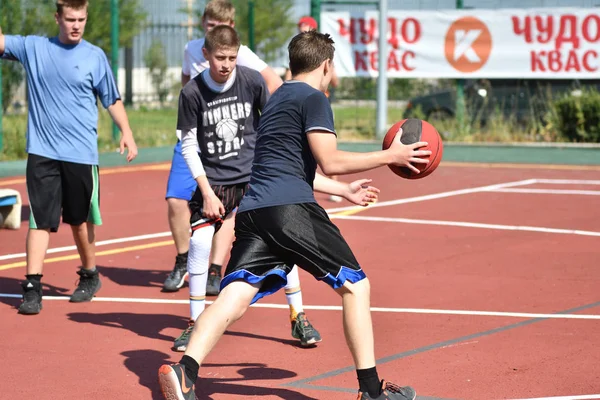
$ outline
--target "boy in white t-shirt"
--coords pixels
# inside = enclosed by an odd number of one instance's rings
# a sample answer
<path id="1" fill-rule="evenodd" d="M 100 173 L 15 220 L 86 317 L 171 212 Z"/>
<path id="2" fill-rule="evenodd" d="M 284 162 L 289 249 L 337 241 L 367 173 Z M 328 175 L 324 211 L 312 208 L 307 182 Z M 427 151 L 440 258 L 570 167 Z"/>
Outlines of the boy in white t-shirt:
<path id="1" fill-rule="evenodd" d="M 198 185 L 189 170 L 181 151 L 181 137 L 175 147 L 168 183 L 166 196 L 168 204 L 170 227 L 178 254 L 174 268 L 165 282 L 164 291 L 177 291 L 182 286 L 188 273 L 188 252 L 190 244 L 190 221 L 191 215 L 188 204 Z M 189 279 L 191 317 L 189 325 L 175 341 L 173 349 L 177 351 L 185 351 L 193 326 L 194 316 L 204 309 L 205 296 L 219 294 L 222 272 L 222 265 L 229 253 L 234 236 L 234 218 L 229 218 L 213 238 L 207 279 L 197 279 L 192 274 Z M 302 297 L 297 266 L 288 274 L 288 283 L 285 289 L 286 296 L 290 310 L 292 336 L 300 341 L 302 346 L 310 346 L 321 341 L 320 334 L 307 319 L 303 309 Z M 192 79 L 210 66 L 202 51 L 205 39 L 201 38 L 188 42 L 185 48 L 181 79 L 183 87 Z M 206 33 L 218 25 L 234 26 L 235 8 L 228 0 L 212 0 L 206 4 L 202 19 L 202 27 Z M 241 45 L 237 57 L 237 64 L 258 71 L 265 80 L 268 89 L 271 94 L 282 84 L 282 80 L 271 68 L 246 46 Z"/>

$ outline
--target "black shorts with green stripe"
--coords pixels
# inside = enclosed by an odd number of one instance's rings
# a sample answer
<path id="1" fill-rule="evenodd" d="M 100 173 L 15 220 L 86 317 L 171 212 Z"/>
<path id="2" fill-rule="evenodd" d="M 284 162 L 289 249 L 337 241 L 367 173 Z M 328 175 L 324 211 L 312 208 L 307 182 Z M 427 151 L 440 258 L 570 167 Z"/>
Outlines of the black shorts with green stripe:
<path id="1" fill-rule="evenodd" d="M 29 153 L 27 162 L 26 175 L 26 182 L 30 208 L 30 229 L 49 229 L 53 232 L 57 231 L 60 224 L 61 214 L 63 223 L 76 226 L 88 221 L 98 226 L 102 224 L 99 206 L 99 170 L 97 165 L 88 165 L 56 160 Z"/>

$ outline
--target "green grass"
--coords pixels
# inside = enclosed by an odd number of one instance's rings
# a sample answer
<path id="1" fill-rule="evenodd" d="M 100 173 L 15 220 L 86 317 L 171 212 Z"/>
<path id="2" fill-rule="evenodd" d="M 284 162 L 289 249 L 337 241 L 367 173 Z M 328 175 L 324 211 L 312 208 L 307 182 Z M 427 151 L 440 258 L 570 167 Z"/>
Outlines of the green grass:
<path id="1" fill-rule="evenodd" d="M 175 134 L 176 128 L 177 112 L 175 108 L 154 109 L 152 110 L 142 108 L 138 110 L 132 109 L 127 110 L 128 116 L 138 148 L 143 148 L 174 145 L 177 139 Z M 340 139 L 347 140 L 364 140 L 374 138 L 376 119 L 376 108 L 360 106 L 340 108 L 336 107 L 334 112 L 336 127 Z M 4 148 L 0 155 L 0 160 L 13 160 L 26 158 L 25 147 L 25 136 L 27 121 L 27 115 L 7 115 L 3 117 L 4 139 Z M 109 115 L 105 110 L 101 109 L 99 113 L 98 134 L 99 152 L 107 152 L 114 151 L 118 146 L 118 142 L 113 141 L 112 132 L 112 121 Z M 389 109 L 389 121 L 396 121 L 402 118 L 402 109 Z"/>
<path id="2" fill-rule="evenodd" d="M 176 143 L 176 133 L 177 109 L 164 109 L 151 110 L 145 109 L 134 110 L 129 108 L 127 112 L 129 120 L 137 145 L 141 148 L 162 146 Z M 112 121 L 109 115 L 106 111 L 102 110 L 99 115 L 98 133 L 99 152 L 113 151 L 118 144 L 113 141 L 112 134 Z"/>
<path id="3" fill-rule="evenodd" d="M 376 121 L 377 117 L 377 111 L 376 107 L 362 106 L 345 106 L 343 107 L 334 107 L 334 114 L 335 124 L 339 139 L 344 140 L 370 140 L 375 138 Z M 390 108 L 388 110 L 388 122 L 391 123 L 401 120 L 404 110 L 400 108 Z"/>

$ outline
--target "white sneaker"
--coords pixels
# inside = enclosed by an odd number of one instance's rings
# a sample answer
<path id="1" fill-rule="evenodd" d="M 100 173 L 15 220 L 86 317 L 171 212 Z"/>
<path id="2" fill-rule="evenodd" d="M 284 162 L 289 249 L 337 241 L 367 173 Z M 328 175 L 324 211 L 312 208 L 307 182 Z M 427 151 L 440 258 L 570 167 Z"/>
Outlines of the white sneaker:
<path id="1" fill-rule="evenodd" d="M 330 201 L 335 202 L 337 203 L 342 202 L 342 197 L 335 195 L 331 195 L 329 198 Z"/>

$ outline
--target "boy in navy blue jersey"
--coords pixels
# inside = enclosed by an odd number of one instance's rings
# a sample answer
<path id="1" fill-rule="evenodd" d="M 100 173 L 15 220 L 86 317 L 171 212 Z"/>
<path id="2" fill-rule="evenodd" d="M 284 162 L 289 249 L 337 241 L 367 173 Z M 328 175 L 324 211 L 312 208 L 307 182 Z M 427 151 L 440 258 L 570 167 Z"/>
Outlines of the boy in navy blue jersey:
<path id="1" fill-rule="evenodd" d="M 194 387 L 200 365 L 230 325 L 241 317 L 252 303 L 266 295 L 275 292 L 286 284 L 286 275 L 295 264 L 332 287 L 342 298 L 345 336 L 356 366 L 359 385 L 358 399 L 415 399 L 414 389 L 380 381 L 376 370 L 373 333 L 370 312 L 370 290 L 369 281 L 337 227 L 329 219 L 326 212 L 316 202 L 313 190 L 338 195 L 360 204 L 367 205 L 373 195 L 372 189 L 362 186 L 369 181 L 358 181 L 347 185 L 316 174 L 317 164 L 328 175 L 357 173 L 388 165 L 404 166 L 418 173 L 418 169 L 410 163 L 428 163 L 420 156 L 428 156 L 430 152 L 416 149 L 427 145 L 424 141 L 404 146 L 400 141 L 401 131 L 388 150 L 368 153 L 351 153 L 338 150 L 331 108 L 325 93 L 332 77 L 333 42 L 327 34 L 312 31 L 296 35 L 289 45 L 290 68 L 293 78 L 276 91 L 266 105 L 260 119 L 249 189 L 239 206 L 235 223 L 236 237 L 217 300 L 198 318 L 185 354 L 178 364 L 160 366 L 159 381 L 166 399 L 194 400 Z"/>

